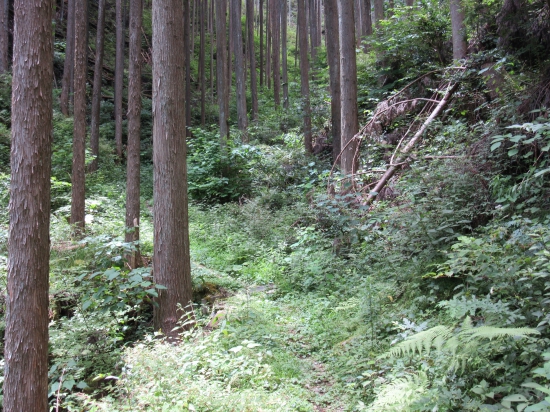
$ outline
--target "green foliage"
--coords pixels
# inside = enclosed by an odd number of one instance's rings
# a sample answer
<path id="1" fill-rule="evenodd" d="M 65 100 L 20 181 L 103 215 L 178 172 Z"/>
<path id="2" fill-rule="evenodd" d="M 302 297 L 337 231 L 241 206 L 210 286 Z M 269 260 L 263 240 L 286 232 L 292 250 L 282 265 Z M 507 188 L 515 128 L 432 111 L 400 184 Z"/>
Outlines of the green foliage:
<path id="1" fill-rule="evenodd" d="M 439 66 L 445 66 L 450 62 L 452 55 L 450 46 L 451 30 L 448 5 L 431 0 L 421 1 L 418 7 L 397 7 L 393 9 L 393 17 L 380 21 L 380 27 L 377 32 L 367 44 L 376 52 L 379 57 L 381 66 L 381 73 L 386 79 L 384 83 L 389 83 L 391 87 L 397 86 L 396 82 L 406 80 Z"/>
<path id="2" fill-rule="evenodd" d="M 188 186 L 190 196 L 195 200 L 208 203 L 233 201 L 250 194 L 252 189 L 252 177 L 250 171 L 252 164 L 259 159 L 259 152 L 252 146 L 238 143 L 234 141 L 227 141 L 227 147 L 222 147 L 217 133 L 197 128 L 193 130 L 193 138 L 188 141 Z"/>

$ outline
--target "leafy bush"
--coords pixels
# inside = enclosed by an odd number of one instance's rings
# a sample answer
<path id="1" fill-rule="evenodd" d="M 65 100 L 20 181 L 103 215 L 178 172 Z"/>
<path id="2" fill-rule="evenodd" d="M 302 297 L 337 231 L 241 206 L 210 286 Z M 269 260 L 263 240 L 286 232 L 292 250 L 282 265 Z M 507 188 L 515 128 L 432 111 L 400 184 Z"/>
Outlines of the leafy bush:
<path id="1" fill-rule="evenodd" d="M 208 203 L 234 201 L 243 196 L 250 195 L 252 190 L 252 177 L 250 169 L 260 156 L 259 152 L 252 146 L 231 141 L 227 142 L 227 147 L 222 148 L 218 134 L 214 132 L 210 132 L 196 127 L 193 131 L 193 138 L 189 139 L 188 146 L 188 186 L 190 196 L 195 200 Z"/>

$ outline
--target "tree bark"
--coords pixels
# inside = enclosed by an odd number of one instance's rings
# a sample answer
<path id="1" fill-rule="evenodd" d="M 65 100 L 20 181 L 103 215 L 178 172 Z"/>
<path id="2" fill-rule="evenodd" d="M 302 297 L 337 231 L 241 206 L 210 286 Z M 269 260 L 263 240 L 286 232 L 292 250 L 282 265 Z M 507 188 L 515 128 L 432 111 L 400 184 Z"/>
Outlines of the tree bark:
<path id="1" fill-rule="evenodd" d="M 65 55 L 64 68 L 62 82 L 62 89 L 60 97 L 60 110 L 65 116 L 69 116 L 70 112 L 70 94 L 73 88 L 74 57 L 75 17 L 75 0 L 68 0 L 67 28 L 66 39 Z"/>
<path id="2" fill-rule="evenodd" d="M 115 69 L 115 88 L 114 92 L 115 96 L 115 105 L 114 109 L 115 119 L 115 140 L 117 157 L 122 160 L 123 156 L 122 131 L 123 101 L 123 86 L 124 64 L 124 29 L 123 6 L 123 0 L 116 0 L 116 46 Z"/>
<path id="3" fill-rule="evenodd" d="M 70 223 L 75 226 L 75 235 L 82 235 L 85 224 L 85 156 L 86 134 L 86 85 L 87 63 L 87 0 L 75 0 L 75 51 L 74 74 L 74 108 L 73 141 L 72 182 L 71 216 Z"/>
<path id="4" fill-rule="evenodd" d="M 264 27 L 263 4 L 263 0 L 259 0 L 259 26 L 260 32 L 259 36 L 260 46 L 260 56 L 259 54 L 260 60 L 259 64 L 260 70 L 260 87 L 263 87 L 264 83 L 263 74 L 264 66 L 263 68 L 264 56 Z"/>
<path id="5" fill-rule="evenodd" d="M 48 325 L 49 251 L 51 146 L 52 142 L 52 103 L 53 47 L 51 24 L 53 16 L 53 4 L 51 0 L 16 0 L 14 6 L 14 51 L 13 55 L 11 175 L 9 211 L 10 219 L 9 231 L 6 306 L 7 310 L 4 353 L 5 363 L 5 378 L 3 386 L 3 410 L 7 412 L 29 411 L 48 412 Z"/>
<path id="6" fill-rule="evenodd" d="M 259 112 L 258 103 L 257 78 L 254 39 L 254 0 L 246 0 L 246 18 L 248 29 L 248 44 L 250 67 L 250 85 L 252 105 L 252 116 L 253 120 L 258 120 L 258 110 Z"/>
<path id="7" fill-rule="evenodd" d="M 135 268 L 141 265 L 141 261 L 138 242 L 140 238 L 139 230 L 140 222 L 140 146 L 141 124 L 141 43 L 142 21 L 142 0 L 130 0 L 129 58 L 128 111 L 127 115 L 128 123 L 127 168 L 126 211 L 126 227 L 125 242 L 135 242 L 136 251 L 126 257 L 130 267 Z"/>
<path id="8" fill-rule="evenodd" d="M 329 40 L 327 43 L 327 58 L 329 66 L 329 75 L 331 98 L 331 112 L 332 134 L 333 161 L 336 161 L 341 151 L 341 100 L 340 81 L 339 28 L 337 0 L 325 0 L 325 21 L 326 35 Z"/>
<path id="9" fill-rule="evenodd" d="M 0 74 L 9 70 L 9 4 L 9 0 L 0 0 Z"/>
<path id="10" fill-rule="evenodd" d="M 464 26 L 464 13 L 462 9 L 461 2 L 460 0 L 450 0 L 450 6 L 452 29 L 453 57 L 454 60 L 458 60 L 462 59 L 466 57 L 467 46 L 465 37 Z"/>
<path id="11" fill-rule="evenodd" d="M 186 124 L 187 128 L 191 127 L 191 55 L 191 46 L 190 41 L 191 21 L 190 0 L 184 0 L 184 42 L 185 76 L 185 110 Z M 186 134 L 187 136 L 191 135 L 189 129 L 187 129 Z"/>
<path id="12" fill-rule="evenodd" d="M 226 17 L 227 9 L 227 4 L 226 0 L 216 0 L 216 36 L 217 90 L 219 113 L 220 141 L 222 147 L 226 145 L 229 133 L 228 122 L 229 99 L 228 92 L 227 75 L 226 71 L 228 66 L 227 61 Z"/>
<path id="13" fill-rule="evenodd" d="M 373 31 L 372 27 L 371 4 L 371 0 L 363 0 L 361 1 L 362 7 L 362 32 L 363 36 L 367 36 L 372 35 Z"/>
<path id="14" fill-rule="evenodd" d="M 270 10 L 272 33 L 272 56 L 273 78 L 274 104 L 277 109 L 280 105 L 281 84 L 280 67 L 280 14 L 281 8 L 280 6 L 281 0 L 270 0 L 271 9 Z"/>
<path id="15" fill-rule="evenodd" d="M 356 55 L 355 50 L 355 34 L 352 26 L 351 28 L 349 23 L 354 21 L 354 13 L 353 0 L 338 0 L 339 31 L 340 51 L 340 76 L 341 98 L 341 145 L 342 149 L 341 162 L 342 172 L 346 175 L 355 173 L 358 164 L 358 160 L 356 154 L 357 142 L 353 140 L 358 131 L 357 85 Z"/>
<path id="16" fill-rule="evenodd" d="M 92 155 L 96 156 L 89 166 L 89 170 L 92 172 L 96 171 L 98 167 L 99 147 L 99 127 L 102 79 L 102 74 L 104 47 L 105 12 L 105 0 L 98 0 L 98 18 L 97 23 L 96 46 L 93 87 L 91 122 L 91 135 L 90 146 Z"/>
<path id="17" fill-rule="evenodd" d="M 153 26 L 153 113 L 154 117 L 153 132 L 154 192 L 154 250 L 153 265 L 155 282 L 165 286 L 167 290 L 159 290 L 157 301 L 158 305 L 154 309 L 154 326 L 170 338 L 176 340 L 179 332 L 174 330 L 181 316 L 191 309 L 192 295 L 189 249 L 187 191 L 187 170 L 186 163 L 184 66 L 183 41 L 184 36 L 183 19 L 183 3 L 179 0 L 153 0 L 152 12 Z"/>
<path id="18" fill-rule="evenodd" d="M 206 41 L 205 37 L 206 33 L 206 12 L 205 14 L 206 6 L 206 0 L 199 0 L 199 12 L 200 30 L 199 34 L 200 38 L 199 59 L 199 86 L 201 94 L 200 106 L 201 108 L 201 125 L 205 127 L 206 115 L 206 90 L 205 55 Z"/>
<path id="19" fill-rule="evenodd" d="M 271 21 L 271 3 L 275 0 L 267 0 L 266 21 L 266 45 L 265 68 L 265 81 L 268 89 L 271 89 L 271 45 L 272 37 L 271 28 L 272 30 Z"/>
<path id="20" fill-rule="evenodd" d="M 298 0 L 298 23 L 299 37 L 300 59 L 301 90 L 304 121 L 304 127 L 303 131 L 304 137 L 304 145 L 306 153 L 313 153 L 313 149 L 311 127 L 311 113 L 310 102 L 309 79 L 308 40 L 308 35 L 305 2 L 308 0 Z"/>
<path id="21" fill-rule="evenodd" d="M 233 33 L 235 62 L 236 92 L 236 96 L 238 123 L 239 130 L 245 132 L 248 125 L 245 83 L 246 78 L 244 70 L 244 63 L 241 20 L 241 0 L 232 0 L 230 10 L 232 14 L 231 22 L 233 26 L 232 33 Z M 243 140 L 247 141 L 246 133 L 243 133 Z"/>
<path id="22" fill-rule="evenodd" d="M 287 52 L 287 26 L 288 22 L 287 15 L 287 1 L 283 0 L 283 8 L 281 16 L 282 18 L 281 26 L 282 30 L 282 40 L 281 38 L 282 46 L 282 70 L 283 92 L 283 107 L 288 110 L 289 106 L 289 98 L 288 75 Z"/>
<path id="23" fill-rule="evenodd" d="M 384 0 L 374 0 L 374 9 L 375 25 L 378 29 L 380 21 L 384 19 Z"/>

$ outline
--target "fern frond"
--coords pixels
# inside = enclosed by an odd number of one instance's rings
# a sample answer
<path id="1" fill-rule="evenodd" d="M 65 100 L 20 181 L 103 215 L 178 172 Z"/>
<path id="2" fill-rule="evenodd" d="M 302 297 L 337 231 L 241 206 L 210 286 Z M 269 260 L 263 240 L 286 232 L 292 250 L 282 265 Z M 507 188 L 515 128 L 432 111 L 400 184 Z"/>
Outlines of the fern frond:
<path id="1" fill-rule="evenodd" d="M 509 336 L 512 337 L 524 337 L 528 335 L 541 335 L 538 330 L 531 328 L 501 328 L 489 326 L 481 326 L 476 328 L 461 331 L 459 334 L 459 338 L 461 338 L 468 342 L 475 341 L 483 338 L 491 340 L 497 338 Z"/>
<path id="2" fill-rule="evenodd" d="M 385 354 L 382 356 L 389 357 L 396 357 L 403 356 L 407 354 L 413 354 L 417 352 L 421 354 L 424 352 L 429 353 L 432 346 L 440 347 L 444 341 L 446 341 L 452 333 L 452 328 L 441 325 L 439 325 L 430 329 L 418 333 L 401 342 L 391 349 Z"/>
<path id="3" fill-rule="evenodd" d="M 427 389 L 428 383 L 428 378 L 425 372 L 419 372 L 418 375 L 408 375 L 404 377 L 396 379 L 382 388 L 374 402 L 370 405 L 368 410 L 372 412 L 399 412 L 409 410 L 409 408 Z"/>

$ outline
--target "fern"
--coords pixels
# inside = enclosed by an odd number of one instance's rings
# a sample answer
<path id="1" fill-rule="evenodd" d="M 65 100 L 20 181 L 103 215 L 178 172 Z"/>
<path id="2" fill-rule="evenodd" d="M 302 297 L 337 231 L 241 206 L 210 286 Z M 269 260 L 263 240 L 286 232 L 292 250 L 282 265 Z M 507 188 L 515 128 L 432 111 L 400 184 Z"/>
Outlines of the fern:
<path id="1" fill-rule="evenodd" d="M 391 412 L 410 411 L 413 404 L 416 401 L 426 392 L 429 383 L 426 373 L 421 372 L 417 375 L 408 375 L 404 377 L 395 379 L 390 383 L 384 386 L 377 396 L 374 402 L 367 409 L 372 412 Z"/>
<path id="2" fill-rule="evenodd" d="M 451 352 L 454 356 L 451 360 L 450 368 L 455 368 L 460 365 L 464 371 L 469 354 L 475 353 L 484 342 L 486 340 L 491 340 L 506 337 L 515 337 L 520 338 L 529 335 L 539 335 L 540 331 L 530 328 L 502 328 L 490 326 L 486 326 L 474 327 L 471 319 L 468 315 L 462 323 L 460 328 L 456 330 L 452 327 L 440 325 L 434 327 L 428 330 L 415 334 L 388 351 L 381 357 L 393 358 L 416 353 L 429 355 L 433 346 L 439 351 L 445 350 Z"/>

